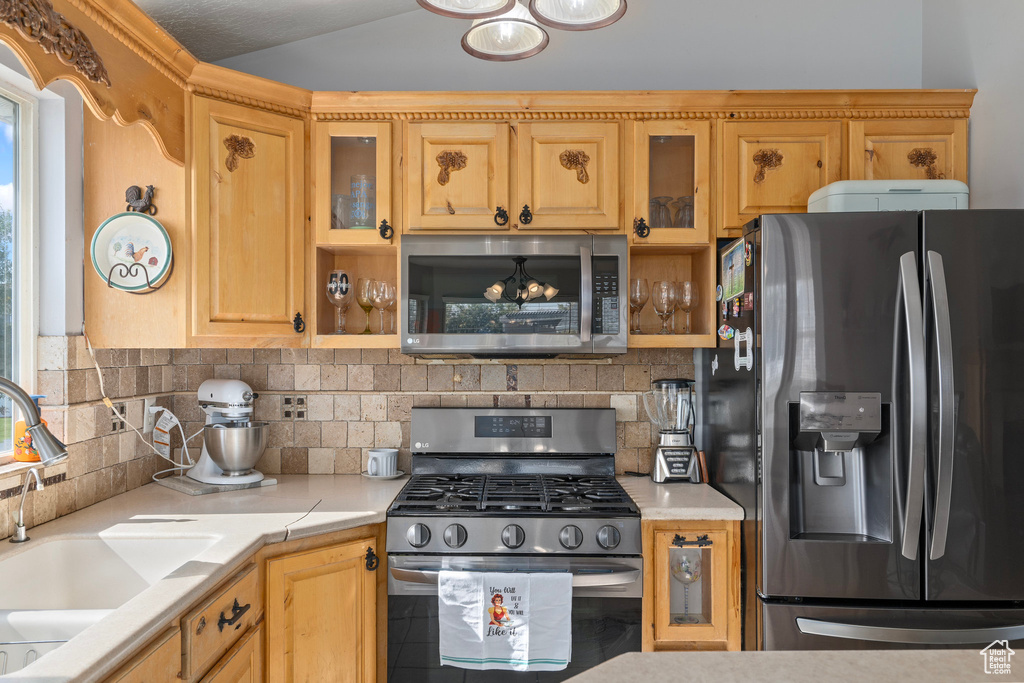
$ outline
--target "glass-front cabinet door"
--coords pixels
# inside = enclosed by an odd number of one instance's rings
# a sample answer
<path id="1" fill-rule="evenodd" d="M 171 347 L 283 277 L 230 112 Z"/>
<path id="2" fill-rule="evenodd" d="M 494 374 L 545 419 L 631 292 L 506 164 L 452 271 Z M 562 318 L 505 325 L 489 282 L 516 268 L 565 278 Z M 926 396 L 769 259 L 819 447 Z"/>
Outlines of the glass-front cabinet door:
<path id="1" fill-rule="evenodd" d="M 676 641 L 727 641 L 729 583 L 727 534 L 723 531 L 657 531 L 654 535 L 655 588 L 654 637 L 655 642 Z"/>
<path id="2" fill-rule="evenodd" d="M 631 231 L 633 244 L 707 244 L 710 239 L 709 200 L 710 196 L 710 121 L 642 121 L 635 124 L 634 165 L 634 201 Z"/>
<path id="3" fill-rule="evenodd" d="M 391 185 L 391 124 L 386 122 L 332 122 L 314 124 L 315 183 L 313 212 L 317 244 L 388 244 L 392 238 L 381 236 L 382 221 L 393 228 Z"/>

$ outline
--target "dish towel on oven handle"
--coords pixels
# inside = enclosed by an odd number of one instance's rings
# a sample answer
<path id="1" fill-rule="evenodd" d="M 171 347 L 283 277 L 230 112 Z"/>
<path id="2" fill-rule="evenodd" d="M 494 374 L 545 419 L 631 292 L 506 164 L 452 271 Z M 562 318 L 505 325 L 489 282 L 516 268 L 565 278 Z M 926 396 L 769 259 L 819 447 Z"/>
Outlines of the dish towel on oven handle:
<path id="1" fill-rule="evenodd" d="M 440 664 L 469 669 L 502 669 L 518 671 L 559 671 L 565 669 L 571 658 L 572 575 L 566 571 L 556 573 L 440 571 L 438 584 Z"/>

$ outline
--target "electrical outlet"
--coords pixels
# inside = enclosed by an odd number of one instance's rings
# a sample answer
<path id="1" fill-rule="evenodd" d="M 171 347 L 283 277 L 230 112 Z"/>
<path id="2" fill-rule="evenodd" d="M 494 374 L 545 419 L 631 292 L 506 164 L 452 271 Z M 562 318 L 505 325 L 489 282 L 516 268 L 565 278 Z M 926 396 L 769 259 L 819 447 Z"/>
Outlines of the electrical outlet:
<path id="1" fill-rule="evenodd" d="M 143 433 L 147 434 L 153 431 L 155 424 L 155 415 L 149 410 L 156 405 L 156 397 L 149 397 L 144 399 L 144 414 Z"/>
<path id="2" fill-rule="evenodd" d="M 113 407 L 116 414 L 111 414 L 111 433 L 118 433 L 126 429 L 125 421 L 124 421 L 126 413 L 126 406 L 124 402 L 113 403 Z"/>

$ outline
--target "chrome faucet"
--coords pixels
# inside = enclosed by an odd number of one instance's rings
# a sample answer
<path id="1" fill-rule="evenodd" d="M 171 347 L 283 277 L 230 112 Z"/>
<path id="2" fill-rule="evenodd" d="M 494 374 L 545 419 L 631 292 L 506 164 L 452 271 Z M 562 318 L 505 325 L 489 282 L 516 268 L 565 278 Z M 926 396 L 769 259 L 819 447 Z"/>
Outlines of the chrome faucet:
<path id="1" fill-rule="evenodd" d="M 16 543 L 21 543 L 29 540 L 26 527 L 24 523 L 24 507 L 29 488 L 30 480 L 34 477 L 36 485 L 36 490 L 42 490 L 44 486 L 36 468 L 30 468 L 26 473 L 22 489 L 21 501 L 19 509 L 16 515 L 12 515 L 15 525 L 14 533 L 9 542 Z"/>
<path id="2" fill-rule="evenodd" d="M 66 446 L 53 436 L 42 423 L 38 410 L 28 394 L 19 386 L 8 379 L 0 377 L 0 392 L 10 397 L 19 407 L 27 425 L 26 432 L 31 438 L 33 447 L 39 455 L 42 466 L 57 464 L 66 458 L 68 454 Z"/>

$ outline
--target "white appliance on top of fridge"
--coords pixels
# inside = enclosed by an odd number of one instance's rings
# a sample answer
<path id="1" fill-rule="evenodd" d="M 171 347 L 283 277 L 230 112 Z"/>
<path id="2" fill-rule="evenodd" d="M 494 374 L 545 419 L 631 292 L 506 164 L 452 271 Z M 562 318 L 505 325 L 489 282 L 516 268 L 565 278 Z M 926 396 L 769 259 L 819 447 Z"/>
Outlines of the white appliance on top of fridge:
<path id="1" fill-rule="evenodd" d="M 702 434 L 712 484 L 745 506 L 745 646 L 768 649 L 983 648 L 997 639 L 1024 648 L 1024 269 L 1024 211 L 946 211 L 765 215 L 747 225 L 743 238 L 721 248 L 722 294 L 718 348 L 702 351 L 698 364 Z"/>

